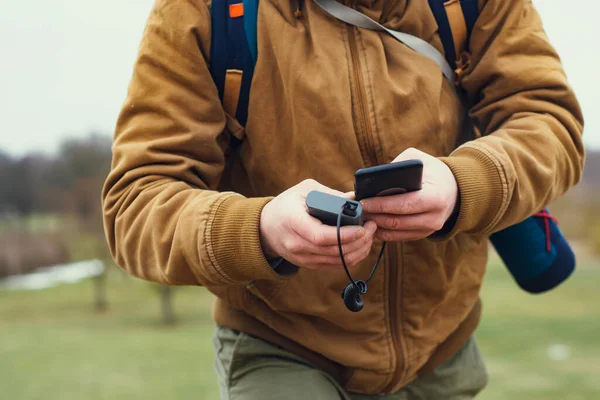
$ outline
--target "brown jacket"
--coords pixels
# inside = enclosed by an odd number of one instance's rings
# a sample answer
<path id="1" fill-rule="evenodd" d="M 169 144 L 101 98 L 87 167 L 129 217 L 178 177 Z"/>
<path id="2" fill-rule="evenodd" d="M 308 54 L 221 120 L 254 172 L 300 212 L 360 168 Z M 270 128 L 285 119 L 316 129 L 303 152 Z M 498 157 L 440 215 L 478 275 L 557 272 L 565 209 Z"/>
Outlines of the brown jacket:
<path id="1" fill-rule="evenodd" d="M 203 285 L 217 295 L 214 317 L 218 323 L 246 331 L 294 349 L 335 374 L 351 392 L 391 393 L 452 354 L 472 333 L 479 319 L 478 296 L 487 261 L 487 235 L 518 222 L 561 195 L 579 180 L 583 163 L 582 113 L 530 0 L 480 0 L 481 13 L 470 40 L 472 60 L 462 83 L 471 105 L 468 110 L 476 139 L 464 144 L 465 108 L 435 63 L 386 35 L 352 27 L 335 20 L 310 1 L 303 1 L 303 18 L 296 18 L 290 0 L 261 0 L 258 21 L 258 56 L 243 146 L 235 150 L 229 148 L 229 134 L 244 134 L 223 110 L 208 69 L 211 36 L 209 4 L 204 0 L 158 0 L 149 18 L 126 99 L 116 129 L 112 169 L 102 193 L 107 238 L 117 263 L 131 274 L 144 279 L 177 285 Z M 460 190 L 460 214 L 453 231 L 441 239 L 389 244 L 383 265 L 372 280 L 362 313 L 350 314 L 341 301 L 340 290 L 348 284 L 344 272 L 301 270 L 293 276 L 281 276 L 272 270 L 261 251 L 258 226 L 262 207 L 275 195 L 309 177 L 342 192 L 352 190 L 354 170 L 369 165 L 387 163 L 410 146 L 443 159 L 455 174 Z M 355 8 L 390 27 L 422 38 L 443 52 L 434 19 L 425 0 L 356 0 Z M 353 273 L 358 277 L 367 276 L 380 246 L 377 242 L 370 255 Z"/>

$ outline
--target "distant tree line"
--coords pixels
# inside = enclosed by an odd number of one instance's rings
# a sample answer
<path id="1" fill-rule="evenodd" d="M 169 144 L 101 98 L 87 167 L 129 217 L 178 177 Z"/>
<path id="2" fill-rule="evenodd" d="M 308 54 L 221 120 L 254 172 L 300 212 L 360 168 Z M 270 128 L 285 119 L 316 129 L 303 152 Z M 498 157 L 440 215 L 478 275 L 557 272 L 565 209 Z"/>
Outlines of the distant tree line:
<path id="1" fill-rule="evenodd" d="M 109 258 L 103 232 L 101 212 L 101 188 L 110 168 L 111 158 L 111 137 L 93 133 L 86 137 L 66 139 L 61 143 L 57 152 L 53 154 L 30 153 L 17 158 L 0 151 L 0 276 L 28 273 L 36 268 L 89 258 Z M 39 222 L 53 214 L 59 225 L 53 229 L 40 229 Z"/>
<path id="2" fill-rule="evenodd" d="M 0 150 L 0 277 L 28 273 L 40 267 L 81 259 L 100 258 L 108 265 L 110 258 L 104 237 L 101 204 L 101 190 L 110 169 L 112 138 L 108 135 L 92 133 L 83 138 L 72 138 L 64 140 L 54 155 L 31 153 L 21 157 L 13 157 Z M 62 222 L 58 232 L 33 232 L 26 230 L 7 228 L 2 225 L 3 220 L 26 220 L 29 216 L 56 214 Z M 165 325 L 177 322 L 172 300 L 173 290 L 170 286 L 156 285 L 160 300 L 161 319 Z M 101 311 L 107 309 L 106 274 L 94 279 L 94 309 Z"/>
<path id="3" fill-rule="evenodd" d="M 57 152 L 52 155 L 33 153 L 20 157 L 12 157 L 0 151 L 0 213 L 27 215 L 35 213 L 66 213 L 89 219 L 100 214 L 100 194 L 103 183 L 110 169 L 111 157 L 111 136 L 92 133 L 87 137 L 79 139 L 66 139 L 61 143 Z"/>

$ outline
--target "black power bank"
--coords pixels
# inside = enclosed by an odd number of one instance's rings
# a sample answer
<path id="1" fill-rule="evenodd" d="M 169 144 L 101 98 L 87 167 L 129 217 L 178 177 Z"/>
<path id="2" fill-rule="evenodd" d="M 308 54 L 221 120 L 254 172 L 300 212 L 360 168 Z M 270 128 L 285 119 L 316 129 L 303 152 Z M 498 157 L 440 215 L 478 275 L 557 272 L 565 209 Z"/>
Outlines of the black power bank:
<path id="1" fill-rule="evenodd" d="M 338 214 L 342 211 L 341 225 L 363 225 L 363 219 L 362 206 L 359 202 L 317 191 L 310 191 L 306 198 L 306 205 L 308 209 L 308 213 L 322 222 L 327 225 L 333 226 L 337 225 Z"/>

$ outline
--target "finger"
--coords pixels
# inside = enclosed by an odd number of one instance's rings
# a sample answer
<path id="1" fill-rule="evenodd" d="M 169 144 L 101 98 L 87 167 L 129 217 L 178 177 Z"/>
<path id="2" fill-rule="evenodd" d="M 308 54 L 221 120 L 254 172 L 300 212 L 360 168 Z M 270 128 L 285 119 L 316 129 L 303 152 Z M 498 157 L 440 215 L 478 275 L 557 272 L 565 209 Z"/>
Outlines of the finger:
<path id="1" fill-rule="evenodd" d="M 420 240 L 427 237 L 435 231 L 425 231 L 421 230 L 407 231 L 399 231 L 382 229 L 378 229 L 375 235 L 377 239 L 387 242 Z"/>
<path id="2" fill-rule="evenodd" d="M 382 214 L 370 214 L 366 215 L 367 219 L 376 223 L 378 227 L 383 229 L 401 231 L 424 230 L 424 231 L 429 230 L 436 231 L 442 229 L 444 221 L 439 213 L 433 213 L 427 213 L 408 215 Z"/>
<path id="3" fill-rule="evenodd" d="M 375 225 L 372 221 L 368 221 L 365 225 L 365 228 L 368 232 L 367 236 L 369 239 L 362 245 L 354 250 L 350 251 L 344 251 L 344 259 L 348 267 L 354 266 L 355 265 L 366 258 L 369 254 L 372 248 L 374 235 L 377 229 Z"/>
<path id="4" fill-rule="evenodd" d="M 360 249 L 367 245 L 371 244 L 378 226 L 372 221 L 367 221 L 363 227 L 365 230 L 365 235 L 361 238 L 352 242 L 342 245 L 342 250 L 345 254 L 349 254 L 358 249 Z M 318 246 L 306 241 L 307 246 L 305 251 L 313 254 L 334 255 L 339 257 L 339 249 L 337 244 L 328 246 Z"/>
<path id="5" fill-rule="evenodd" d="M 418 214 L 433 210 L 437 207 L 437 203 L 428 192 L 422 190 L 418 191 L 397 195 L 378 197 L 374 197 L 362 200 L 363 212 L 373 214 L 390 214 L 405 215 Z"/>
<path id="6" fill-rule="evenodd" d="M 289 259 L 293 259 L 296 261 L 301 260 L 305 263 L 316 263 L 335 264 L 340 262 L 339 255 L 339 251 L 336 245 L 336 251 L 327 253 L 320 251 L 319 247 L 309 242 L 305 239 L 297 235 L 290 238 L 286 238 L 282 243 L 286 253 L 284 258 Z M 316 257 L 316 261 L 312 259 Z"/>
<path id="7" fill-rule="evenodd" d="M 306 179 L 299 184 L 305 189 L 305 195 L 309 193 L 310 191 L 315 190 L 325 193 L 337 196 L 343 196 L 343 192 L 330 188 L 324 185 L 313 179 Z"/>
<path id="8" fill-rule="evenodd" d="M 344 259 L 348 267 L 351 267 L 356 265 L 360 262 L 367 258 L 370 253 L 372 246 L 372 239 L 369 243 L 354 251 L 350 253 L 344 255 Z"/>
<path id="9" fill-rule="evenodd" d="M 299 236 L 297 236 L 291 240 L 288 240 L 284 245 L 285 249 L 290 253 L 296 256 L 315 255 L 330 256 L 339 261 L 339 249 L 338 244 L 326 246 L 318 246 Z M 376 229 L 376 224 L 370 220 L 369 223 L 374 225 L 375 229 L 365 229 L 366 233 L 363 237 L 350 243 L 342 245 L 342 250 L 346 255 L 372 242 Z"/>
<path id="10" fill-rule="evenodd" d="M 351 192 L 346 192 L 341 196 L 348 199 L 353 200 L 356 198 L 355 193 L 354 191 L 349 191 Z"/>
<path id="11" fill-rule="evenodd" d="M 338 243 L 337 234 L 337 227 L 325 225 L 322 222 L 306 213 L 301 213 L 292 225 L 292 229 L 299 235 L 310 242 L 318 246 L 336 245 Z M 350 243 L 365 236 L 366 232 L 362 226 L 343 226 L 340 230 L 341 244 Z"/>
<path id="12" fill-rule="evenodd" d="M 326 255 L 339 257 L 339 248 L 337 242 L 337 236 L 335 245 L 328 245 L 322 246 L 314 244 L 307 239 L 301 236 L 298 232 L 294 231 L 297 235 L 287 239 L 283 243 L 284 248 L 290 253 L 296 255 L 305 254 Z M 363 227 L 365 234 L 360 238 L 348 243 L 342 244 L 342 248 L 345 254 L 362 247 L 373 240 L 377 227 L 376 223 L 372 221 L 367 221 Z M 295 230 L 294 226 L 292 226 L 292 230 Z"/>
<path id="13" fill-rule="evenodd" d="M 339 269 L 343 267 L 341 259 L 338 255 L 334 257 L 328 256 L 314 255 L 301 255 L 296 257 L 296 262 L 300 265 L 310 269 Z M 358 249 L 348 254 L 344 254 L 344 260 L 346 263 L 347 267 L 351 268 L 363 260 L 369 255 L 372 245 L 372 240 L 370 242 Z"/>
<path id="14" fill-rule="evenodd" d="M 324 269 L 338 269 L 342 266 L 341 259 L 338 251 L 335 256 L 327 256 L 311 254 L 300 254 L 295 257 L 297 263 L 311 269 L 321 268 Z M 372 236 L 366 243 L 353 251 L 344 254 L 344 260 L 349 268 L 353 267 L 368 256 L 371 250 L 373 242 Z"/>

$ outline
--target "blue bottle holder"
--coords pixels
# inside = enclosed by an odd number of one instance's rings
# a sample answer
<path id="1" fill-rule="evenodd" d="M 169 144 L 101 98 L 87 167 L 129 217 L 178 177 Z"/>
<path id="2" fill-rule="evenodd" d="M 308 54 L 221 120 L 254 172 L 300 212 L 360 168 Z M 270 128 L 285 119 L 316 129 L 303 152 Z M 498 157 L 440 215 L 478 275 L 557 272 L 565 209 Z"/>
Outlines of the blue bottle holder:
<path id="1" fill-rule="evenodd" d="M 490 240 L 504 263 L 519 286 L 524 290 L 531 293 L 542 293 L 557 287 L 571 275 L 575 268 L 575 256 L 570 246 L 558 228 L 555 217 L 550 214 L 548 210 L 544 209 L 518 224 L 509 227 L 490 236 Z"/>

